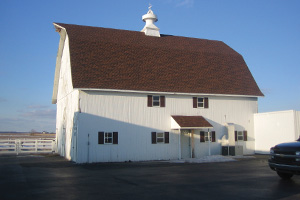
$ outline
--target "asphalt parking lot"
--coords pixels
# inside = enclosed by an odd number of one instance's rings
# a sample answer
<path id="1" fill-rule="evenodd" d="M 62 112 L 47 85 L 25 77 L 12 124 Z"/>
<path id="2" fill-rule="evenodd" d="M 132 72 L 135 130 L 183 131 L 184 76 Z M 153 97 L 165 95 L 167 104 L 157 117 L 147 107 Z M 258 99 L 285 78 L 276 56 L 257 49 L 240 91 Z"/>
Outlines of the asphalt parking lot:
<path id="1" fill-rule="evenodd" d="M 109 163 L 87 164 L 80 165 L 69 162 L 56 155 L 23 155 L 18 156 L 6 155 L 0 155 L 0 200 L 17 199 L 122 199 L 240 199 L 300 199 L 300 176 L 294 176 L 291 180 L 285 181 L 281 180 L 274 172 L 270 170 L 267 164 L 267 156 L 263 155 L 257 155 L 248 159 L 239 159 L 233 162 L 201 163 L 180 163 L 158 162 L 143 162 Z"/>

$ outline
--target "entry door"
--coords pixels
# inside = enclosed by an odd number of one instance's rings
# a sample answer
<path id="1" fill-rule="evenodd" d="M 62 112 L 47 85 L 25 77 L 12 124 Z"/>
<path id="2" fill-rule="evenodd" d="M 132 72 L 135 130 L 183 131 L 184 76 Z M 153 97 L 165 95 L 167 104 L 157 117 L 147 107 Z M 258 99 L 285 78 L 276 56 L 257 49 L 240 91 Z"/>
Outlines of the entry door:
<path id="1" fill-rule="evenodd" d="M 181 158 L 183 159 L 187 158 L 191 158 L 191 133 L 187 130 L 181 130 Z"/>

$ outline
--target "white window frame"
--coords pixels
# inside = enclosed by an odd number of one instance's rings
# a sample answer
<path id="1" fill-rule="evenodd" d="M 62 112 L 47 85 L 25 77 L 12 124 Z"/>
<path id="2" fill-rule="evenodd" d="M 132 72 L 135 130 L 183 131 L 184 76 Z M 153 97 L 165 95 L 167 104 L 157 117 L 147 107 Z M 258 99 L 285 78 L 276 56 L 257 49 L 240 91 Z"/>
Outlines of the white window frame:
<path id="1" fill-rule="evenodd" d="M 200 108 L 204 108 L 204 103 L 205 105 L 204 101 L 204 98 L 202 97 L 197 97 L 197 107 Z M 201 105 L 202 103 L 202 107 Z M 201 101 L 200 102 L 200 100 L 201 100 Z M 199 105 L 200 105 L 200 106 L 199 107 Z"/>
<path id="2" fill-rule="evenodd" d="M 157 132 L 156 135 L 156 143 L 165 143 L 165 133 L 163 132 Z"/>
<path id="3" fill-rule="evenodd" d="M 113 132 L 104 132 L 104 144 L 113 144 Z M 109 142 L 110 139 L 111 142 Z M 110 135 L 112 136 L 109 136 Z"/>
<path id="4" fill-rule="evenodd" d="M 155 107 L 160 107 L 161 102 L 160 101 L 160 96 L 152 96 L 152 106 Z M 158 105 L 155 105 L 155 102 L 157 104 L 158 102 Z M 157 98 L 159 99 L 154 99 Z"/>
<path id="5" fill-rule="evenodd" d="M 244 135 L 243 131 L 237 131 L 237 141 L 244 141 Z"/>
<path id="6" fill-rule="evenodd" d="M 204 139 L 205 143 L 210 142 L 212 142 L 212 137 L 210 132 L 204 132 Z"/>

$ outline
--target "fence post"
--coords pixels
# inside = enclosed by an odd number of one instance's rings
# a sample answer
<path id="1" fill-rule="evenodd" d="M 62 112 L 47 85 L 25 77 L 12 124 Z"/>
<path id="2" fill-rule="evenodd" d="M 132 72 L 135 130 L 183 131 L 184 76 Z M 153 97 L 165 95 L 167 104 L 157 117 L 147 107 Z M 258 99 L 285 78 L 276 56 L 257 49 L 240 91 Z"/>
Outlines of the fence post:
<path id="1" fill-rule="evenodd" d="M 17 156 L 19 153 L 19 144 L 20 140 L 15 140 L 15 149 Z"/>
<path id="2" fill-rule="evenodd" d="M 39 151 L 38 150 L 38 140 L 36 138 L 35 143 L 35 152 Z"/>
<path id="3" fill-rule="evenodd" d="M 56 140 L 52 140 L 52 153 L 55 153 L 56 151 L 55 146 L 56 148 Z"/>

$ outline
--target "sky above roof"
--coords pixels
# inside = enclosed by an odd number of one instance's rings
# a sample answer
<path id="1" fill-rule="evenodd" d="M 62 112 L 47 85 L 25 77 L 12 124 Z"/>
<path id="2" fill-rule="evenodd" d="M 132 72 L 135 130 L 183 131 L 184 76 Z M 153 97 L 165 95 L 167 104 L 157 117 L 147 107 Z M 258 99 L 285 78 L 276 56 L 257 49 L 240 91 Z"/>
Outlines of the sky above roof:
<path id="1" fill-rule="evenodd" d="M 156 24 L 160 29 L 160 33 L 181 36 L 223 41 L 243 56 L 252 74 L 265 97 L 259 98 L 259 112 L 268 112 L 286 110 L 300 110 L 300 11 L 300 1 L 296 0 L 225 0 L 129 0 L 125 1 L 121 0 L 100 1 L 96 0 L 54 0 L 50 1 L 30 0 L 1 0 L 0 5 L 0 22 L 1 26 L 0 39 L 0 131 L 29 131 L 33 129 L 40 131 L 55 131 L 55 125 L 56 105 L 51 104 L 56 58 L 59 41 L 59 34 L 55 32 L 52 22 L 57 22 L 128 30 L 139 31 L 145 26 L 141 16 L 147 13 L 149 2 L 153 5 L 152 9 L 159 19 Z"/>

